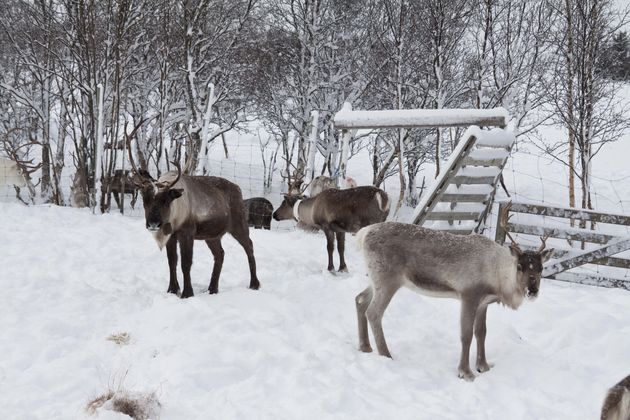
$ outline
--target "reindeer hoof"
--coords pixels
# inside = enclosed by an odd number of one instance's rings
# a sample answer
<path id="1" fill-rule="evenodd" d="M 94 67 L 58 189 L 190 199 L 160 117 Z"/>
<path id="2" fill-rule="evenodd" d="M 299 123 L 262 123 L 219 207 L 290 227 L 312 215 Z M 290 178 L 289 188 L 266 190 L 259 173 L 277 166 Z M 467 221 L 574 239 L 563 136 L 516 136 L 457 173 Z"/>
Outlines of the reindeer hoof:
<path id="1" fill-rule="evenodd" d="M 373 351 L 370 345 L 368 344 L 366 345 L 361 345 L 359 348 L 360 351 L 366 353 L 371 353 Z"/>
<path id="2" fill-rule="evenodd" d="M 208 290 L 209 294 L 217 294 L 218 292 L 218 288 L 209 288 Z"/>
<path id="3" fill-rule="evenodd" d="M 348 273 L 348 269 L 347 266 L 344 266 L 339 268 L 338 272 Z"/>
<path id="4" fill-rule="evenodd" d="M 466 381 L 471 382 L 475 380 L 475 376 L 473 373 L 470 369 L 459 369 L 458 377 L 465 380 Z"/>
<path id="5" fill-rule="evenodd" d="M 194 294 L 192 290 L 187 290 L 185 288 L 181 295 L 181 297 L 182 299 L 187 298 L 194 296 Z"/>
<path id="6" fill-rule="evenodd" d="M 167 293 L 168 293 L 177 294 L 175 295 L 179 294 L 180 291 L 179 288 L 173 288 L 169 287 L 167 291 Z"/>
<path id="7" fill-rule="evenodd" d="M 249 288 L 253 290 L 258 290 L 260 287 L 260 282 L 256 280 L 255 282 L 250 282 Z"/>
<path id="8" fill-rule="evenodd" d="M 479 373 L 483 373 L 488 371 L 491 369 L 492 365 L 487 363 L 488 362 L 481 362 L 477 364 L 477 370 Z"/>

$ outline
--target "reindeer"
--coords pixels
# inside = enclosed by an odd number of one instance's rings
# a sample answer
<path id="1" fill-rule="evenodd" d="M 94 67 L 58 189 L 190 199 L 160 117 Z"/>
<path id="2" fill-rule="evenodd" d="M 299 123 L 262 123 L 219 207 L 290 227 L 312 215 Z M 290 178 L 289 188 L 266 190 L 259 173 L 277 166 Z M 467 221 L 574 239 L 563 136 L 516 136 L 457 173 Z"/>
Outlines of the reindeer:
<path id="1" fill-rule="evenodd" d="M 113 194 L 116 203 L 119 209 L 122 209 L 122 205 L 120 195 L 125 194 L 130 194 L 132 198 L 130 203 L 132 208 L 135 208 L 135 204 L 138 196 L 138 188 L 129 170 L 116 169 L 112 178 L 101 186 L 101 190 L 103 194 L 107 194 L 108 187 L 107 182 L 109 185 L 109 192 Z"/>
<path id="2" fill-rule="evenodd" d="M 316 177 L 310 182 L 309 191 L 310 197 L 314 197 L 323 191 L 329 189 L 337 188 L 335 180 L 327 176 L 321 175 Z"/>
<path id="3" fill-rule="evenodd" d="M 248 225 L 253 227 L 256 229 L 263 229 L 270 230 L 270 226 L 273 209 L 272 203 L 268 200 L 262 197 L 254 197 L 244 200 L 244 203 L 247 216 Z"/>
<path id="4" fill-rule="evenodd" d="M 395 293 L 404 286 L 427 296 L 455 298 L 461 300 L 461 356 L 458 369 L 458 376 L 468 381 L 473 381 L 475 377 L 469 366 L 469 353 L 473 332 L 477 342 L 477 353 L 476 368 L 479 373 L 490 370 L 485 354 L 486 314 L 488 304 L 498 302 L 516 311 L 526 297 L 533 299 L 538 295 L 543 264 L 552 255 L 552 249 L 544 250 L 547 237 L 541 238 L 542 244 L 537 251 L 523 251 L 509 235 L 512 245 L 506 248 L 481 235 L 460 236 L 404 223 L 387 222 L 369 226 L 360 230 L 357 235 L 358 247 L 363 250 L 371 285 L 355 297 L 358 322 L 359 349 L 364 352 L 372 352 L 368 334 L 368 320 L 371 327 L 379 354 L 392 358 L 384 337 L 381 323 L 384 312 Z M 505 207 L 501 220 L 505 220 L 509 206 Z"/>
<path id="5" fill-rule="evenodd" d="M 168 293 L 178 294 L 180 289 L 177 279 L 177 245 L 178 241 L 182 260 L 181 264 L 184 280 L 184 286 L 180 297 L 185 298 L 193 296 L 190 273 L 193 257 L 193 248 L 194 240 L 204 240 L 215 258 L 208 290 L 210 294 L 218 293 L 219 278 L 224 258 L 224 251 L 221 244 L 221 238 L 229 232 L 245 250 L 249 264 L 250 276 L 249 289 L 259 289 L 260 283 L 256 274 L 256 264 L 248 227 L 241 191 L 237 185 L 221 177 L 182 175 L 180 166 L 176 162 L 172 163 L 177 169 L 176 174 L 172 171 L 165 174 L 156 181 L 144 170 L 138 171 L 129 152 L 130 162 L 135 173 L 134 179 L 142 194 L 147 229 L 152 233 L 160 249 L 166 246 L 170 275 Z"/>
<path id="6" fill-rule="evenodd" d="M 333 259 L 334 241 L 336 236 L 340 262 L 339 272 L 348 272 L 344 257 L 346 232 L 354 233 L 363 227 L 375 223 L 382 222 L 386 219 L 389 212 L 389 200 L 387 195 L 384 191 L 372 186 L 364 186 L 345 190 L 331 189 L 325 190 L 314 197 L 308 198 L 292 195 L 285 195 L 282 204 L 272 215 L 275 220 L 281 220 L 294 219 L 307 226 L 321 229 L 326 234 L 328 257 L 328 271 L 334 271 Z"/>
<path id="7" fill-rule="evenodd" d="M 614 386 L 608 390 L 601 412 L 601 420 L 630 420 L 630 374 Z"/>

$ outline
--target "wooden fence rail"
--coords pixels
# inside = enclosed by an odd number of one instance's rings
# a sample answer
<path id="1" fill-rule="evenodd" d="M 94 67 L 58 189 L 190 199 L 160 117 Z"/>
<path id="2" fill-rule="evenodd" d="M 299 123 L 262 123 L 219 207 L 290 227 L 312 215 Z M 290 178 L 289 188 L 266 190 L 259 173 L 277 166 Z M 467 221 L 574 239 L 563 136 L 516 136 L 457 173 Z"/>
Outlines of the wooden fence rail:
<path id="1" fill-rule="evenodd" d="M 630 258 L 614 256 L 630 249 L 630 235 L 621 232 L 624 226 L 630 226 L 630 215 L 611 214 L 587 210 L 547 206 L 539 204 L 517 203 L 508 203 L 504 202 L 499 204 L 499 215 L 510 204 L 509 212 L 568 219 L 583 225 L 587 222 L 600 223 L 620 226 L 620 234 L 604 233 L 589 229 L 557 226 L 558 227 L 545 226 L 541 223 L 525 223 L 511 222 L 506 224 L 505 228 L 498 222 L 495 240 L 499 243 L 505 243 L 506 232 L 540 236 L 549 235 L 549 237 L 582 243 L 590 243 L 599 245 L 594 248 L 586 250 L 572 248 L 566 249 L 555 249 L 552 256 L 553 260 L 545 265 L 543 273 L 544 277 L 558 280 L 605 287 L 615 287 L 630 290 Z M 568 272 L 586 264 L 591 264 L 619 269 L 625 269 L 628 277 L 622 278 L 614 278 L 599 273 L 595 275 L 582 272 Z"/>

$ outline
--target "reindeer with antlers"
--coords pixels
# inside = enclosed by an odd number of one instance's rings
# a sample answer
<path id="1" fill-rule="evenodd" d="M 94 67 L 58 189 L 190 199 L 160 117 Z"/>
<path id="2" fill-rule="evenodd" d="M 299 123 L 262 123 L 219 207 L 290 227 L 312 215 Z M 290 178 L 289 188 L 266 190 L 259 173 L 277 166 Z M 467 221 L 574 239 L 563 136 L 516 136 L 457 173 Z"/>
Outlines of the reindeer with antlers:
<path id="1" fill-rule="evenodd" d="M 372 352 L 368 335 L 368 321 L 371 326 L 379 355 L 391 357 L 382 329 L 383 314 L 395 293 L 404 286 L 427 296 L 455 298 L 461 300 L 461 356 L 458 369 L 458 376 L 471 382 L 475 377 L 469 366 L 469 353 L 473 332 L 477 342 L 477 372 L 484 372 L 490 369 L 485 353 L 486 321 L 487 305 L 497 302 L 516 310 L 526 297 L 534 298 L 538 295 L 543 264 L 551 256 L 552 250 L 545 250 L 545 237 L 540 248 L 535 251 L 523 251 L 509 235 L 512 243 L 508 249 L 481 235 L 456 235 L 413 225 L 391 222 L 385 222 L 362 228 L 357 235 L 358 247 L 363 250 L 371 284 L 356 297 L 360 351 Z M 508 205 L 501 216 L 500 223 L 507 224 Z"/>
<path id="2" fill-rule="evenodd" d="M 177 279 L 177 244 L 179 243 L 184 284 L 181 298 L 193 296 L 190 271 L 192 265 L 194 240 L 204 240 L 214 256 L 214 265 L 208 290 L 210 294 L 218 293 L 219 278 L 224 258 L 224 251 L 221 244 L 221 238 L 229 232 L 245 250 L 249 264 L 250 276 L 249 289 L 258 289 L 260 285 L 256 272 L 256 264 L 252 243 L 250 239 L 246 213 L 240 188 L 235 184 L 221 177 L 183 175 L 178 162 L 172 162 L 178 172 L 168 172 L 155 181 L 146 170 L 138 170 L 129 150 L 129 160 L 134 172 L 134 181 L 141 191 L 145 213 L 146 227 L 153 235 L 161 250 L 166 245 L 170 276 L 168 292 L 176 294 L 180 291 Z"/>

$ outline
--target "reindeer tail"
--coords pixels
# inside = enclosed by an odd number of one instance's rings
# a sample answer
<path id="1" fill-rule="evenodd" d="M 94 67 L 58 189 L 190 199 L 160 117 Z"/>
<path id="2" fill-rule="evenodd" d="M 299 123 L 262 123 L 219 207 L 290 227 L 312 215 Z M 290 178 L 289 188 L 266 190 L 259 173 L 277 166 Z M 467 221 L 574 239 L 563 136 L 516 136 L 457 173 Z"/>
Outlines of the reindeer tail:
<path id="1" fill-rule="evenodd" d="M 356 246 L 358 250 L 362 250 L 364 245 L 364 241 L 366 236 L 369 232 L 371 228 L 374 225 L 369 225 L 360 229 L 356 234 Z"/>
<path id="2" fill-rule="evenodd" d="M 385 212 L 387 211 L 388 213 L 390 206 L 389 200 L 386 192 L 380 190 L 375 193 L 375 198 L 381 211 Z"/>

